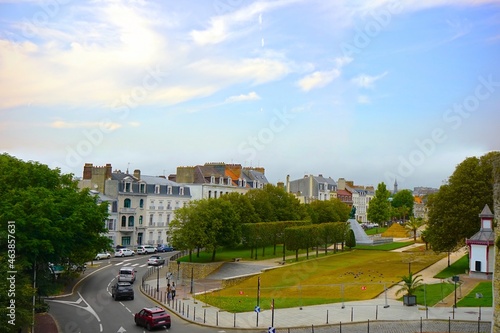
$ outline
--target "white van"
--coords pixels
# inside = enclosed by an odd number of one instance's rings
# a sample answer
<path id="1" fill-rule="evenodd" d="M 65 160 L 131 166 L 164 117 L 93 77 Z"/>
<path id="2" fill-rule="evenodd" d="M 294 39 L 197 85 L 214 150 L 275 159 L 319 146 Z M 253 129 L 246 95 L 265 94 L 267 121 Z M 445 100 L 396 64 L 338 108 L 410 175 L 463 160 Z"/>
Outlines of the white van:
<path id="1" fill-rule="evenodd" d="M 136 274 L 134 273 L 138 272 L 132 267 L 123 267 L 119 269 L 118 282 L 127 282 L 134 283 L 134 282 L 136 278 Z"/>

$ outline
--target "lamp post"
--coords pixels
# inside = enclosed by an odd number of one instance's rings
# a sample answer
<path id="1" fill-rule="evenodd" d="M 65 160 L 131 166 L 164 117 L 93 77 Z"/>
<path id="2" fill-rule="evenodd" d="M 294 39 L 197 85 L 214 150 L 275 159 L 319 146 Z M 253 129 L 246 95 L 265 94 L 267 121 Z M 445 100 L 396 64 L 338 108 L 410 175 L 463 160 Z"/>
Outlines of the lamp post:
<path id="1" fill-rule="evenodd" d="M 456 276 L 456 275 L 452 277 L 452 279 L 454 282 L 454 307 L 455 309 L 457 307 L 456 303 L 457 305 L 457 296 L 456 289 L 457 291 L 456 285 L 459 280 L 459 276 Z"/>

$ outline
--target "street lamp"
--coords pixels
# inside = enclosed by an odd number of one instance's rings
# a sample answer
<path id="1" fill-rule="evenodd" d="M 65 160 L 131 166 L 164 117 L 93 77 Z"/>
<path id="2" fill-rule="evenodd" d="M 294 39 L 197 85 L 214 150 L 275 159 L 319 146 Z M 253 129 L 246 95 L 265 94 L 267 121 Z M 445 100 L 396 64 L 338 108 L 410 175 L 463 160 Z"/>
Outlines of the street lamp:
<path id="1" fill-rule="evenodd" d="M 454 282 L 455 287 L 454 294 L 454 308 L 458 307 L 457 306 L 456 303 L 457 305 L 457 296 L 456 289 L 457 291 L 456 285 L 459 280 L 459 276 L 456 276 L 456 275 L 452 277 L 452 279 Z"/>

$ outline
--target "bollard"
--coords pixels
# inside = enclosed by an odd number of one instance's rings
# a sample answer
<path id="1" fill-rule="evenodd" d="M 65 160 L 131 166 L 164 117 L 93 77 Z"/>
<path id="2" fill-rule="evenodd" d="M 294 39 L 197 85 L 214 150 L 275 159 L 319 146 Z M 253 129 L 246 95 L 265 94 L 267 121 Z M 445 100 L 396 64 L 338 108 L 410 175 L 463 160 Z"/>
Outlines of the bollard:
<path id="1" fill-rule="evenodd" d="M 312 331 L 310 332 L 314 333 L 314 325 L 312 325 Z"/>
<path id="2" fill-rule="evenodd" d="M 339 333 L 342 333 L 342 323 L 340 320 L 339 325 Z"/>
<path id="3" fill-rule="evenodd" d="M 218 317 L 219 311 L 217 311 L 216 314 L 216 326 L 218 326 L 219 321 Z"/>
<path id="4" fill-rule="evenodd" d="M 378 319 L 378 305 L 376 305 L 376 312 L 375 317 L 377 321 Z"/>
<path id="5" fill-rule="evenodd" d="M 327 308 L 326 324 L 330 323 L 329 322 L 329 317 L 328 319 L 329 311 Z"/>
<path id="6" fill-rule="evenodd" d="M 187 318 L 189 318 L 189 305 L 187 305 Z"/>
<path id="7" fill-rule="evenodd" d="M 203 323 L 206 323 L 206 309 L 204 309 L 204 316 Z"/>
<path id="8" fill-rule="evenodd" d="M 451 333 L 451 319 L 449 316 L 448 327 L 448 333 Z"/>
<path id="9" fill-rule="evenodd" d="M 236 313 L 234 313 L 234 327 L 236 327 Z"/>
<path id="10" fill-rule="evenodd" d="M 353 307 L 351 307 L 351 322 L 353 322 Z"/>
<path id="11" fill-rule="evenodd" d="M 368 318 L 367 323 L 367 333 L 371 332 L 370 331 L 370 321 Z"/>
<path id="12" fill-rule="evenodd" d="M 193 321 L 196 321 L 196 307 L 194 307 L 193 310 Z"/>
<path id="13" fill-rule="evenodd" d="M 420 317 L 420 333 L 422 333 L 423 328 L 423 324 L 422 317 Z"/>

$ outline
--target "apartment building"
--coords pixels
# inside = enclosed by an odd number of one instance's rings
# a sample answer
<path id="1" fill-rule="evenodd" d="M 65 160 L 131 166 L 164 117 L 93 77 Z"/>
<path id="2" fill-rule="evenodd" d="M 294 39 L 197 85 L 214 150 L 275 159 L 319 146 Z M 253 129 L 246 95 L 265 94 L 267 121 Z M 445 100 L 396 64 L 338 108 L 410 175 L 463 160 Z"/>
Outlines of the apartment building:
<path id="1" fill-rule="evenodd" d="M 302 178 L 294 180 L 290 180 L 290 176 L 287 174 L 286 181 L 286 191 L 295 195 L 301 203 L 309 203 L 315 200 L 320 200 L 325 201 L 337 197 L 337 184 L 331 177 L 325 178 L 321 173 L 317 176 L 311 175 L 306 175 Z"/>

